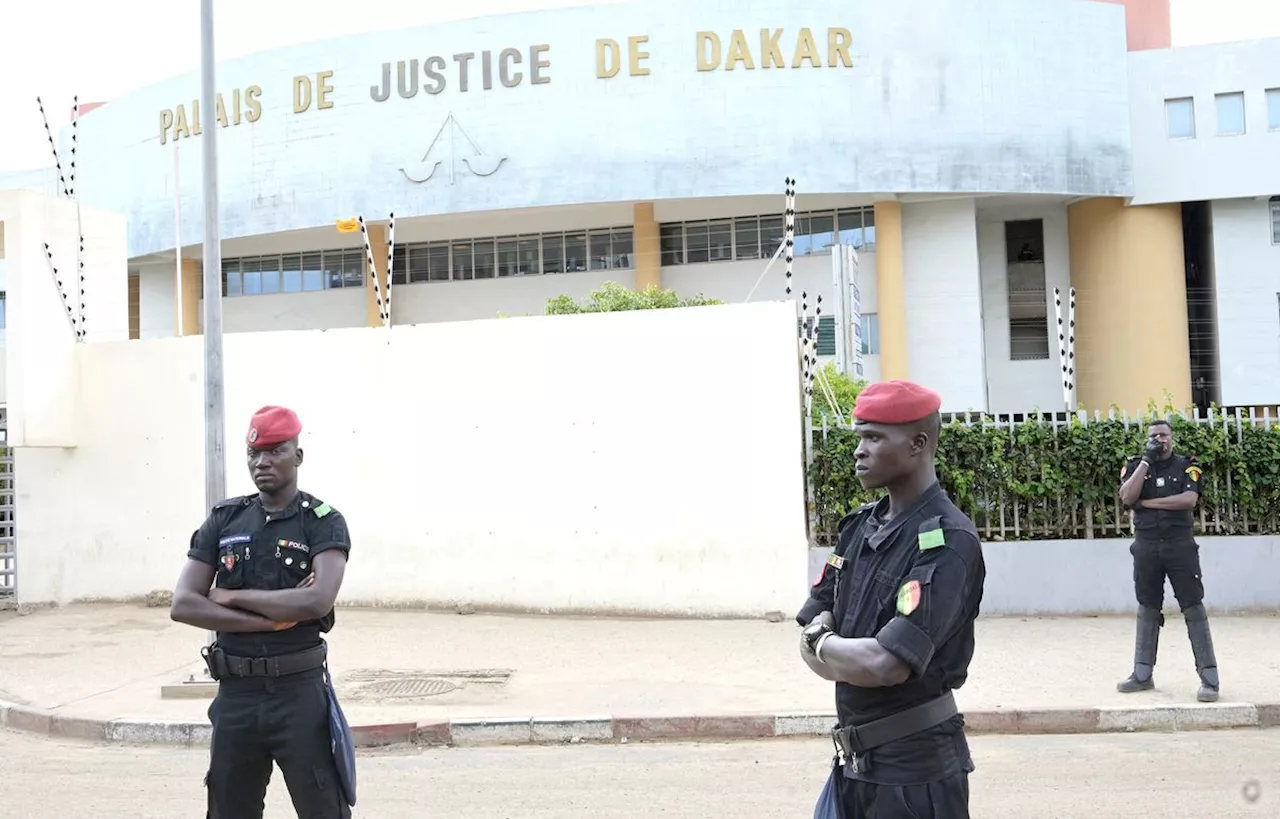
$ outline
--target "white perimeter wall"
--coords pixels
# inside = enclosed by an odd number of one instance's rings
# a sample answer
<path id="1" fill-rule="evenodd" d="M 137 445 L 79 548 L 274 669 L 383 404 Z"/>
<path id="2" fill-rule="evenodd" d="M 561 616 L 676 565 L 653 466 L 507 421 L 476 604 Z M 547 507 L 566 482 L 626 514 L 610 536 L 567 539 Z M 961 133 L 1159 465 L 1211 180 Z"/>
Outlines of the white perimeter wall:
<path id="1" fill-rule="evenodd" d="M 1254 199 L 1216 200 L 1211 206 L 1219 352 L 1222 387 L 1221 401 L 1225 406 L 1275 404 L 1280 393 L 1280 246 L 1272 244 L 1268 202 Z"/>
<path id="2" fill-rule="evenodd" d="M 989 411 L 995 413 L 1026 413 L 1038 408 L 1043 411 L 1058 411 L 1063 407 L 1053 294 L 1053 287 L 1060 287 L 1065 294 L 1070 287 L 1069 246 L 1066 207 L 1063 202 L 983 208 L 977 212 Z M 1005 221 L 1039 219 L 1043 220 L 1045 263 L 1045 298 L 1049 337 L 1049 354 L 1047 359 L 1014 361 L 1010 356 L 1010 315 L 1007 252 L 1005 242 Z"/>
<path id="3" fill-rule="evenodd" d="M 903 205 L 903 239 L 909 378 L 941 392 L 943 411 L 987 410 L 982 304 L 974 199 L 962 199 Z"/>
<path id="4" fill-rule="evenodd" d="M 661 311 L 429 324 L 410 327 L 227 335 L 225 344 L 228 480 L 233 495 L 251 491 L 240 448 L 249 415 L 264 403 L 296 407 L 305 425 L 303 486 L 340 509 L 348 518 L 355 545 L 341 599 L 356 604 L 470 603 L 518 609 L 747 616 L 794 607 L 805 579 L 807 554 L 794 308 L 777 302 Z M 78 346 L 77 447 L 17 450 L 20 596 L 29 601 L 123 598 L 174 585 L 191 535 L 203 514 L 202 339 L 189 337 Z M 708 359 L 708 338 L 740 354 Z"/>

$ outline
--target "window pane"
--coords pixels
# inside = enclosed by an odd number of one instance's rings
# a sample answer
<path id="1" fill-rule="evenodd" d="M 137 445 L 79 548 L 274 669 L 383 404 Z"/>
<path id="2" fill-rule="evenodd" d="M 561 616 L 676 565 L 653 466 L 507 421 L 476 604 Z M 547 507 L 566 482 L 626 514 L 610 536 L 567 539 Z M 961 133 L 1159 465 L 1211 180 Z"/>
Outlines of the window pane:
<path id="1" fill-rule="evenodd" d="M 452 248 L 452 267 L 453 273 L 452 280 L 456 281 L 463 280 L 470 280 L 474 278 L 473 250 L 472 242 L 468 240 L 454 241 Z"/>
<path id="2" fill-rule="evenodd" d="M 587 258 L 586 235 L 582 233 L 566 233 L 564 240 L 565 272 L 581 272 L 588 269 Z"/>
<path id="3" fill-rule="evenodd" d="M 302 255 L 303 281 L 303 290 L 308 291 L 317 291 L 323 289 L 324 283 L 322 253 L 316 252 Z"/>
<path id="4" fill-rule="evenodd" d="M 794 233 L 794 257 L 808 256 L 812 249 L 813 244 L 811 236 L 811 213 L 796 214 Z"/>
<path id="5" fill-rule="evenodd" d="M 732 260 L 732 225 L 731 220 L 715 220 L 708 224 L 709 261 L 725 261 Z"/>
<path id="6" fill-rule="evenodd" d="M 229 296 L 242 295 L 241 263 L 239 259 L 223 260 L 222 266 L 224 273 L 224 295 Z"/>
<path id="7" fill-rule="evenodd" d="M 1280 87 L 1266 90 L 1266 98 L 1268 114 L 1268 128 L 1272 130 L 1280 130 Z"/>
<path id="8" fill-rule="evenodd" d="M 261 260 L 255 257 L 241 259 L 243 274 L 243 291 L 245 295 L 258 295 L 262 293 Z"/>
<path id="9" fill-rule="evenodd" d="M 427 244 L 406 245 L 407 260 L 406 265 L 410 283 L 424 282 L 429 280 L 429 256 Z"/>
<path id="10" fill-rule="evenodd" d="M 865 208 L 863 211 L 863 222 L 864 248 L 870 251 L 875 249 L 875 221 L 874 208 Z"/>
<path id="11" fill-rule="evenodd" d="M 408 264 L 409 248 L 404 245 L 398 245 L 393 249 L 392 280 L 393 285 L 399 285 L 408 283 Z"/>
<path id="12" fill-rule="evenodd" d="M 703 263 L 709 261 L 710 257 L 709 246 L 709 227 L 706 221 L 685 223 L 686 258 L 688 263 Z"/>
<path id="13" fill-rule="evenodd" d="M 281 258 L 282 268 L 282 292 L 302 292 L 302 259 L 301 254 L 287 254 Z"/>
<path id="14" fill-rule="evenodd" d="M 562 235 L 556 234 L 547 234 L 542 237 L 542 273 L 547 274 L 555 274 L 564 272 L 564 240 Z"/>
<path id="15" fill-rule="evenodd" d="M 829 254 L 831 246 L 835 243 L 835 212 L 824 212 L 815 214 L 811 218 L 810 227 L 811 253 L 818 254 Z"/>
<path id="16" fill-rule="evenodd" d="M 684 264 L 684 225 L 680 223 L 660 225 L 660 234 L 661 265 L 666 266 Z"/>
<path id="17" fill-rule="evenodd" d="M 840 243 L 851 245 L 857 248 L 863 244 L 862 217 L 862 210 L 857 208 L 840 210 L 837 214 L 837 228 Z"/>
<path id="18" fill-rule="evenodd" d="M 783 217 L 779 216 L 760 217 L 760 258 L 771 258 L 782 242 L 784 237 L 784 230 Z"/>
<path id="19" fill-rule="evenodd" d="M 518 263 L 516 275 L 534 275 L 540 273 L 540 239 L 536 236 L 523 236 L 518 239 Z"/>
<path id="20" fill-rule="evenodd" d="M 495 240 L 489 237 L 474 240 L 473 245 L 474 275 L 475 279 L 483 279 L 494 278 L 496 270 L 495 245 Z"/>
<path id="21" fill-rule="evenodd" d="M 1215 94 L 1215 102 L 1217 110 L 1218 128 L 1218 135 L 1235 135 L 1244 134 L 1246 129 L 1245 118 L 1244 97 L 1243 93 Z"/>
<path id="22" fill-rule="evenodd" d="M 592 270 L 601 270 L 610 268 L 610 230 L 605 230 L 591 231 L 588 238 L 589 244 L 590 266 Z"/>
<path id="23" fill-rule="evenodd" d="M 322 255 L 322 266 L 324 278 L 324 285 L 326 289 L 342 288 L 342 267 L 343 251 L 324 251 Z"/>
<path id="24" fill-rule="evenodd" d="M 498 276 L 503 277 L 517 275 L 519 267 L 519 256 L 517 240 L 513 237 L 500 237 L 497 241 L 498 267 Z"/>
<path id="25" fill-rule="evenodd" d="M 633 269 L 635 264 L 634 258 L 633 233 L 631 228 L 616 228 L 611 231 L 612 238 L 611 247 L 611 269 Z"/>
<path id="26" fill-rule="evenodd" d="M 1280 245 L 1280 197 L 1272 199 L 1270 203 L 1270 211 L 1272 235 L 1272 243 Z"/>
<path id="27" fill-rule="evenodd" d="M 432 242 L 427 245 L 426 251 L 428 262 L 428 281 L 448 281 L 450 277 L 449 244 L 442 242 Z"/>
<path id="28" fill-rule="evenodd" d="M 735 258 L 739 260 L 761 258 L 759 236 L 759 217 L 739 217 L 734 220 L 735 248 Z"/>
<path id="29" fill-rule="evenodd" d="M 879 355 L 879 340 L 878 313 L 861 314 L 861 351 L 863 355 Z"/>
<path id="30" fill-rule="evenodd" d="M 1165 105 L 1166 109 L 1167 129 L 1168 137 L 1172 139 L 1179 138 L 1191 138 L 1195 137 L 1194 114 L 1194 106 L 1192 98 L 1167 99 Z"/>
<path id="31" fill-rule="evenodd" d="M 349 249 L 344 252 L 343 263 L 343 287 L 362 287 L 365 283 L 365 273 L 366 255 L 363 250 Z"/>

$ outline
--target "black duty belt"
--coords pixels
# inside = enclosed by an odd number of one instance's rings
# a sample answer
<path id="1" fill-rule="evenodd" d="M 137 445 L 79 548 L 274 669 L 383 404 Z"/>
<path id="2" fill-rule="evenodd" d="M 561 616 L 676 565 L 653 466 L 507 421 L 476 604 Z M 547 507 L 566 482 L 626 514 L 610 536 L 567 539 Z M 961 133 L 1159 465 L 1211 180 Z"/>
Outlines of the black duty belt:
<path id="1" fill-rule="evenodd" d="M 949 691 L 940 697 L 866 724 L 849 726 L 833 730 L 832 735 L 840 765 L 852 763 L 854 772 L 866 772 L 869 752 L 876 748 L 931 728 L 955 716 L 958 712 L 953 693 Z"/>
<path id="2" fill-rule="evenodd" d="M 230 676 L 239 677 L 279 677 L 300 673 L 321 667 L 326 662 L 327 646 L 324 642 L 314 648 L 299 652 L 270 657 L 241 657 L 226 654 L 216 643 L 203 649 L 201 653 L 214 681 Z"/>

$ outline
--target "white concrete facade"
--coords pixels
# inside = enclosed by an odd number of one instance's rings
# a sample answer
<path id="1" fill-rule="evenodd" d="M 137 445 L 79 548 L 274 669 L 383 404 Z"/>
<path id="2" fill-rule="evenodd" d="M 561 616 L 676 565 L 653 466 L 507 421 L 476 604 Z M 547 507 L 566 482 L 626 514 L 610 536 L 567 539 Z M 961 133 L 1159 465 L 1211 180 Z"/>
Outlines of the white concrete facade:
<path id="1" fill-rule="evenodd" d="M 219 130 L 224 261 L 278 265 L 278 292 L 247 295 L 229 284 L 223 308 L 227 333 L 355 328 L 367 324 L 364 285 L 303 287 L 305 254 L 363 254 L 358 237 L 334 231 L 334 220 L 360 215 L 377 224 L 396 214 L 396 245 L 427 256 L 442 247 L 446 280 L 397 280 L 392 313 L 396 325 L 540 314 L 555 295 L 582 298 L 607 281 L 635 286 L 634 206 L 651 202 L 661 230 L 684 230 L 687 244 L 676 261 L 663 249 L 661 286 L 732 302 L 783 297 L 780 261 L 754 292 L 781 217 L 783 177 L 799 179 L 798 210 L 815 218 L 873 212 L 877 202 L 902 202 L 909 374 L 947 395 L 948 409 L 1012 413 L 1060 409 L 1062 400 L 1052 292 L 1071 285 L 1066 207 L 1082 199 L 1115 195 L 1134 205 L 1211 201 L 1220 404 L 1279 404 L 1280 319 L 1274 259 L 1280 241 L 1280 132 L 1280 39 L 1127 53 L 1124 8 L 1085 0 L 987 0 L 979 10 L 958 0 L 859 3 L 813 0 L 801 14 L 782 0 L 747 0 L 735 4 L 657 0 L 484 17 L 290 47 L 218 66 L 226 125 Z M 137 277 L 139 339 L 175 335 L 175 198 L 179 203 L 183 255 L 201 258 L 200 141 L 193 109 L 199 78 L 189 74 L 148 87 L 89 112 L 80 123 L 78 191 L 84 202 L 127 215 L 129 272 Z M 861 247 L 866 376 L 878 378 L 875 227 L 846 232 L 837 235 Z M 798 240 L 793 289 L 831 304 L 830 229 Z M 1039 222 L 1044 258 L 1011 263 L 1005 235 L 1008 223 Z M 579 270 L 566 243 L 611 229 L 633 242 L 603 265 L 586 238 Z M 31 173 L 0 180 L 0 186 L 56 192 L 56 175 Z M 757 244 L 744 251 L 736 235 L 713 248 L 718 223 L 729 237 L 744 220 L 758 220 Z M 511 258 L 518 273 L 482 278 L 473 240 L 486 240 L 488 263 L 501 271 Z M 1189 100 L 1189 137 L 1174 133 L 1182 100 Z M 1242 134 L 1232 132 L 1233 94 L 1239 94 Z M 546 241 L 556 242 L 560 268 L 546 262 Z M 524 241 L 545 249 L 528 265 Z M 471 55 L 465 83 L 456 55 Z"/>

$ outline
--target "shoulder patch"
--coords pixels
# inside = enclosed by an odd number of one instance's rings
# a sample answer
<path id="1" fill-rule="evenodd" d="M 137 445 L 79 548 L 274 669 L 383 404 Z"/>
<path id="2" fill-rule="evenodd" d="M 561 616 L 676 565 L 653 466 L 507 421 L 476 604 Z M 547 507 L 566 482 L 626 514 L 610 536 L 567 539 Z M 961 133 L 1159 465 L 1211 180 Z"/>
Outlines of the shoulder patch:
<path id="1" fill-rule="evenodd" d="M 319 506 L 315 507 L 314 513 L 317 518 L 323 518 L 333 511 L 330 505 L 326 502 L 322 502 Z"/>
<path id="2" fill-rule="evenodd" d="M 1186 467 L 1185 473 L 1190 477 L 1193 482 L 1198 482 L 1202 474 L 1202 469 L 1198 466 L 1193 464 L 1193 465 Z"/>
<path id="3" fill-rule="evenodd" d="M 941 528 L 940 516 L 934 516 L 923 521 L 920 525 L 918 532 L 918 546 L 921 551 L 937 548 L 945 545 L 945 536 Z"/>
<path id="4" fill-rule="evenodd" d="M 899 590 L 897 597 L 897 611 L 903 615 L 909 615 L 916 610 L 919 604 L 921 596 L 921 587 L 919 581 L 915 580 L 911 580 L 902 585 Z"/>

